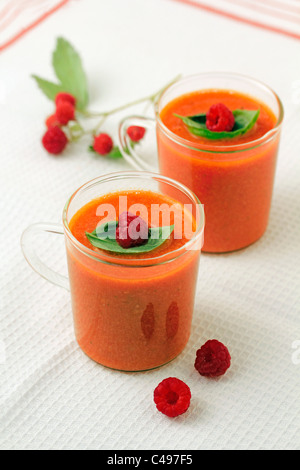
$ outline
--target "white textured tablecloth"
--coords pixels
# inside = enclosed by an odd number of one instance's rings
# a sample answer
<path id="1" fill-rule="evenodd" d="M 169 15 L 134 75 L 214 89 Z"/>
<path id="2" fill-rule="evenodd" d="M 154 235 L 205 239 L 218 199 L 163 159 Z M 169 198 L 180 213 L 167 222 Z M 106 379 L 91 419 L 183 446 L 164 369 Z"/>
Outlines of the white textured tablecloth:
<path id="1" fill-rule="evenodd" d="M 0 241 L 1 265 L 0 288 L 0 417 L 1 449 L 298 449 L 300 442 L 300 408 L 299 399 L 300 343 L 299 304 L 300 259 L 299 203 L 300 197 L 300 42 L 166 0 L 77 0 L 69 4 L 0 55 L 0 199 L 1 221 Z M 44 130 L 44 118 L 52 112 L 52 105 L 37 89 L 29 74 L 35 73 L 48 78 L 54 78 L 50 63 L 50 55 L 60 34 L 70 40 L 81 53 L 90 82 L 91 108 L 100 110 L 110 108 L 155 91 L 179 73 L 187 74 L 215 70 L 224 70 L 247 74 L 268 83 L 282 98 L 286 113 L 276 177 L 269 229 L 261 240 L 247 249 L 228 255 L 203 255 L 200 267 L 192 334 L 187 348 L 175 361 L 160 369 L 144 373 L 121 373 L 104 368 L 88 359 L 80 350 L 74 338 L 69 293 L 48 283 L 31 270 L 23 258 L 20 247 L 20 234 L 29 224 L 42 221 L 60 222 L 63 205 L 71 193 L 84 182 L 104 173 L 130 169 L 125 161 L 111 161 L 87 153 L 87 141 L 71 147 L 59 158 L 48 156 L 41 147 L 40 138 Z M 186 381 L 192 392 L 191 407 L 185 415 L 172 420 L 157 412 L 152 398 L 153 390 L 160 381 L 171 375 Z M 193 367 L 195 352 L 206 340 L 216 338 L 228 345 L 232 358 L 232 366 L 226 375 L 216 380 L 202 379 Z M 37 243 L 46 261 L 64 273 L 66 265 L 62 238 L 51 236 Z M 115 133 L 118 117 L 106 124 L 109 133 Z"/>

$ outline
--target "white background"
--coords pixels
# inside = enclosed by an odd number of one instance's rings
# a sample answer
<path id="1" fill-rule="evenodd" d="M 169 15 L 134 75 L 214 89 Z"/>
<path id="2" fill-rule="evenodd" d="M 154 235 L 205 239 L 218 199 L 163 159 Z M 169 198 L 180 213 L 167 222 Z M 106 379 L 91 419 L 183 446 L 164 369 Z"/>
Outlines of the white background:
<path id="1" fill-rule="evenodd" d="M 299 317 L 299 222 L 300 88 L 299 41 L 239 23 L 169 0 L 74 0 L 0 55 L 0 207 L 1 215 L 0 336 L 1 346 L 0 369 L 0 410 L 1 448 L 33 449 L 299 449 L 299 356 L 293 347 L 300 338 Z M 272 87 L 282 99 L 286 111 L 268 232 L 260 241 L 247 249 L 228 255 L 203 255 L 200 268 L 192 336 L 184 353 L 169 365 L 151 372 L 129 374 L 112 371 L 95 364 L 80 351 L 74 338 L 69 294 L 40 278 L 29 267 L 20 252 L 20 235 L 29 224 L 42 221 L 59 222 L 65 201 L 76 188 L 92 178 L 109 172 L 130 169 L 124 161 L 113 162 L 87 153 L 88 140 L 69 148 L 60 158 L 47 155 L 40 144 L 45 119 L 53 110 L 53 105 L 39 91 L 29 75 L 33 73 L 54 80 L 50 59 L 57 36 L 63 36 L 72 42 L 81 54 L 89 80 L 91 109 L 105 110 L 154 92 L 179 73 L 187 74 L 217 70 L 243 73 L 263 81 Z M 170 376 L 181 378 L 190 386 L 193 396 L 189 412 L 171 421 L 157 411 L 152 400 L 153 390 L 160 381 Z M 232 356 L 232 366 L 225 376 L 217 380 L 208 380 L 200 377 L 193 367 L 195 351 L 209 338 L 217 338 L 228 346 Z M 66 272 L 63 239 L 50 237 L 37 242 L 45 260 L 62 272 Z M 107 123 L 105 130 L 115 135 L 120 115 Z"/>

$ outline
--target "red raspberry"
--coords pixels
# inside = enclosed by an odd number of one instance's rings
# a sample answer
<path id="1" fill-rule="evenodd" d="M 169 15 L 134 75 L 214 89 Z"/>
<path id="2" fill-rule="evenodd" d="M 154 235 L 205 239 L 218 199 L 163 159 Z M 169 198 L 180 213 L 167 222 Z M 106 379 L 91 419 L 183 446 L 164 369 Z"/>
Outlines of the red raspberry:
<path id="1" fill-rule="evenodd" d="M 191 398 L 191 392 L 189 387 L 182 381 L 174 377 L 169 378 L 165 379 L 158 385 L 154 391 L 154 401 L 158 410 L 164 414 L 170 417 L 175 417 L 182 414 L 186 412 L 189 407 Z"/>
<path id="2" fill-rule="evenodd" d="M 119 217 L 118 226 L 116 230 L 116 240 L 120 246 L 126 249 L 133 247 L 140 246 L 146 243 L 149 235 L 149 231 L 147 223 L 140 217 L 135 215 L 128 212 L 123 212 Z"/>
<path id="3" fill-rule="evenodd" d="M 62 125 L 67 125 L 69 121 L 73 121 L 76 119 L 75 116 L 75 110 L 74 106 L 70 103 L 66 101 L 62 101 L 58 103 L 56 110 L 56 118 L 58 122 Z"/>
<path id="4" fill-rule="evenodd" d="M 42 139 L 42 143 L 44 147 L 47 151 L 48 153 L 56 155 L 62 153 L 66 146 L 68 142 L 68 140 L 64 132 L 57 126 L 53 127 L 50 127 L 45 134 Z"/>
<path id="5" fill-rule="evenodd" d="M 146 130 L 144 127 L 136 126 L 131 126 L 127 129 L 127 133 L 130 138 L 133 142 L 137 142 L 141 140 L 144 137 Z"/>
<path id="6" fill-rule="evenodd" d="M 63 92 L 56 94 L 55 103 L 57 107 L 60 102 L 68 102 L 74 107 L 76 107 L 76 98 L 72 95 L 68 93 Z"/>
<path id="7" fill-rule="evenodd" d="M 54 114 L 50 116 L 46 119 L 45 123 L 48 129 L 51 127 L 59 126 L 60 124 L 57 120 L 56 115 Z"/>
<path id="8" fill-rule="evenodd" d="M 200 374 L 200 375 L 208 377 L 215 377 L 223 375 L 230 366 L 231 361 L 231 357 L 227 348 L 227 347 L 217 340 L 213 339 L 214 340 L 209 340 L 197 351 L 196 356 L 195 367 Z"/>
<path id="9" fill-rule="evenodd" d="M 206 116 L 206 127 L 210 130 L 216 132 L 220 132 L 224 131 L 229 132 L 233 129 L 235 123 L 235 119 L 233 114 L 231 110 L 227 108 L 223 103 L 217 103 L 219 104 L 212 105 L 209 110 Z"/>
<path id="10" fill-rule="evenodd" d="M 101 155 L 106 155 L 110 153 L 113 148 L 113 141 L 111 137 L 107 134 L 103 133 L 101 134 L 100 134 L 94 138 L 94 143 L 93 147 L 95 151 Z"/>

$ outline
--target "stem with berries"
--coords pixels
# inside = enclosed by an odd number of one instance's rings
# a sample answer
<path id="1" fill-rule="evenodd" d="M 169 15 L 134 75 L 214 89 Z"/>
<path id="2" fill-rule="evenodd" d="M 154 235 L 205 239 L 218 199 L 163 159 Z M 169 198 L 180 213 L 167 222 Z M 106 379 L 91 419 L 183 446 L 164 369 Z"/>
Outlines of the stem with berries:
<path id="1" fill-rule="evenodd" d="M 69 142 L 76 142 L 85 136 L 90 136 L 92 140 L 89 150 L 102 155 L 107 155 L 112 158 L 121 158 L 122 155 L 118 147 L 114 146 L 112 138 L 107 134 L 101 133 L 101 129 L 107 118 L 130 107 L 143 103 L 153 104 L 164 90 L 178 80 L 179 76 L 153 94 L 132 101 L 107 111 L 97 112 L 88 110 L 89 98 L 88 81 L 80 55 L 70 42 L 62 37 L 58 37 L 52 56 L 52 62 L 53 70 L 57 80 L 53 82 L 36 75 L 31 75 L 38 87 L 47 98 L 55 102 L 55 111 L 46 121 L 47 130 L 42 140 L 44 148 L 53 155 L 61 154 Z M 145 136 L 145 128 L 136 126 L 132 126 L 127 129 L 127 133 L 133 144 L 138 142 Z M 82 123 L 82 119 L 98 119 L 98 123 L 91 129 L 86 129 Z"/>
<path id="2" fill-rule="evenodd" d="M 47 118 L 46 122 L 47 130 L 42 140 L 44 148 L 50 153 L 56 155 L 61 154 L 69 142 L 77 142 L 84 136 L 88 135 L 92 137 L 93 141 L 89 148 L 93 152 L 103 156 L 107 155 L 113 158 L 121 158 L 122 156 L 118 148 L 114 144 L 112 139 L 108 134 L 100 132 L 103 125 L 107 118 L 124 110 L 142 103 L 147 102 L 152 105 L 166 88 L 177 81 L 180 77 L 178 76 L 158 91 L 145 97 L 130 102 L 107 111 L 100 112 L 96 112 L 80 109 L 76 109 L 77 100 L 71 93 L 59 92 L 55 98 L 56 109 L 54 114 Z M 130 126 L 126 131 L 132 142 L 136 143 L 143 139 L 146 131 L 145 128 L 138 126 Z M 100 117 L 101 118 L 94 128 L 86 130 L 79 121 L 79 117 L 88 119 Z"/>

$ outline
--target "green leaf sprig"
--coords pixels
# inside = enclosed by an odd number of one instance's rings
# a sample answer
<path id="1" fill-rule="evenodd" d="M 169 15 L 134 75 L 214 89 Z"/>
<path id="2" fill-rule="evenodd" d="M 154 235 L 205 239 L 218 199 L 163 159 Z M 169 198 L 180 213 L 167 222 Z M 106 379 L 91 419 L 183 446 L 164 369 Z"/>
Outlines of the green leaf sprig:
<path id="1" fill-rule="evenodd" d="M 72 45 L 68 41 L 61 37 L 57 39 L 57 44 L 52 57 L 52 64 L 59 83 L 54 83 L 34 75 L 33 76 L 41 90 L 50 100 L 54 101 L 56 96 L 60 92 L 67 92 L 71 94 L 76 98 L 77 102 L 76 106 L 79 111 L 85 110 L 89 102 L 88 85 L 86 75 L 84 71 L 81 59 L 79 55 Z"/>
<path id="2" fill-rule="evenodd" d="M 142 245 L 129 248 L 124 248 L 119 245 L 116 239 L 116 230 L 118 225 L 117 221 L 114 221 L 103 224 L 91 233 L 85 233 L 90 243 L 95 247 L 103 250 L 120 254 L 135 254 L 151 252 L 162 245 L 170 236 L 174 229 L 174 225 L 161 227 L 155 227 L 149 228 L 149 235 L 147 243 Z"/>
<path id="3" fill-rule="evenodd" d="M 181 115 L 175 114 L 174 115 L 182 120 L 187 126 L 190 132 L 195 135 L 200 137 L 204 137 L 208 139 L 214 140 L 218 139 L 233 138 L 242 135 L 249 131 L 253 127 L 257 120 L 259 116 L 260 110 L 248 110 L 239 109 L 232 111 L 235 119 L 234 128 L 230 131 L 222 131 L 218 132 L 209 130 L 206 126 L 206 114 L 200 114 L 186 117 Z"/>

